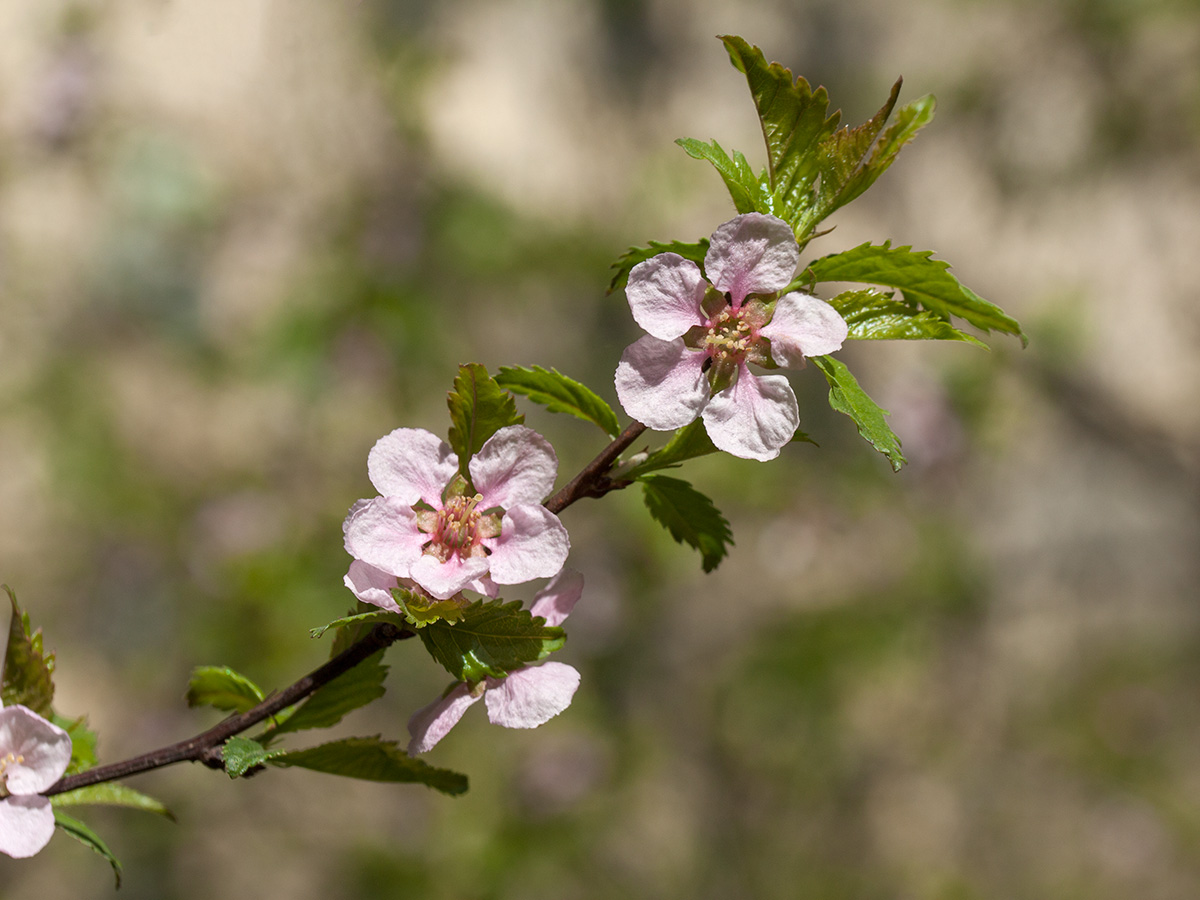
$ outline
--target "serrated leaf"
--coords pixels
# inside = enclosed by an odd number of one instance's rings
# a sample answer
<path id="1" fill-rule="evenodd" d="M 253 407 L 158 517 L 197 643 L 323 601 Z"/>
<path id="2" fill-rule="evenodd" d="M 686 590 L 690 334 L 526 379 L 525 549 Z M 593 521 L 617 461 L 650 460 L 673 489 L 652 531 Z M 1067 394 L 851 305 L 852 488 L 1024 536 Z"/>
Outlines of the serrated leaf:
<path id="1" fill-rule="evenodd" d="M 50 717 L 50 721 L 67 732 L 71 740 L 72 754 L 64 775 L 71 775 L 95 766 L 97 761 L 96 748 L 98 738 L 95 732 L 88 728 L 86 715 L 72 720 L 61 716 L 56 713 Z"/>
<path id="2" fill-rule="evenodd" d="M 422 628 L 436 621 L 445 621 L 452 624 L 463 618 L 468 605 L 454 598 L 439 600 L 401 588 L 392 589 L 392 596 L 403 612 L 406 622 L 416 628 Z"/>
<path id="3" fill-rule="evenodd" d="M 240 736 L 233 736 L 227 740 L 223 746 L 223 758 L 225 769 L 231 778 L 236 778 L 243 775 L 252 768 L 264 762 L 285 752 L 280 749 L 268 749 L 257 741 Z"/>
<path id="4" fill-rule="evenodd" d="M 377 609 L 369 612 L 355 614 L 334 620 L 321 627 L 310 629 L 310 636 L 315 639 L 320 638 L 330 629 L 343 629 L 349 627 L 382 622 L 388 622 L 403 627 L 405 623 L 404 617 L 398 613 Z"/>
<path id="5" fill-rule="evenodd" d="M 849 330 L 848 338 L 859 340 L 917 340 L 926 339 L 963 341 L 986 348 L 985 344 L 973 336 L 961 331 L 935 313 L 917 308 L 912 304 L 894 299 L 894 295 L 882 293 L 869 289 L 842 292 L 828 301 L 846 321 Z"/>
<path id="6" fill-rule="evenodd" d="M 395 742 L 383 741 L 379 736 L 344 739 L 306 749 L 286 752 L 270 760 L 270 765 L 282 767 L 300 767 L 320 772 L 378 782 L 423 784 L 450 795 L 463 794 L 468 788 L 467 776 L 449 770 L 436 768 L 407 755 Z"/>
<path id="7" fill-rule="evenodd" d="M 452 424 L 447 440 L 458 456 L 461 475 L 469 481 L 468 462 L 494 433 L 504 427 L 524 423 L 524 415 L 518 413 L 513 396 L 503 390 L 481 364 L 472 363 L 460 366 L 459 373 L 454 382 L 454 390 L 449 393 L 447 399 Z"/>
<path id="8" fill-rule="evenodd" d="M 761 212 L 769 214 L 775 212 L 769 188 L 762 183 L 740 151 L 734 151 L 732 159 L 716 140 L 706 143 L 693 138 L 680 138 L 675 141 L 690 157 L 709 161 L 722 177 L 730 193 L 738 213 Z"/>
<path id="9" fill-rule="evenodd" d="M 733 542 L 729 524 L 710 499 L 685 481 L 661 475 L 652 475 L 641 478 L 644 501 L 653 518 L 666 528 L 676 542 L 687 543 L 701 553 L 704 572 L 712 572 L 728 552 L 728 548 Z"/>
<path id="10" fill-rule="evenodd" d="M 562 628 L 538 624 L 534 617 L 516 601 L 508 603 L 497 600 L 487 602 L 479 601 L 467 608 L 462 619 L 456 623 L 436 622 L 422 629 L 418 633 L 430 654 L 457 680 L 476 683 L 489 675 L 499 678 L 516 668 L 538 661 L 562 647 L 565 641 L 565 633 Z"/>
<path id="11" fill-rule="evenodd" d="M 997 306 L 983 299 L 960 283 L 949 271 L 949 263 L 932 258 L 932 251 L 913 252 L 909 246 L 892 247 L 889 240 L 880 245 L 863 244 L 850 250 L 820 258 L 809 265 L 803 274 L 818 282 L 830 281 L 874 284 L 898 289 L 909 303 L 930 310 L 947 319 L 953 314 L 986 332 L 994 330 L 1019 336 L 1025 344 L 1026 339 L 1017 321 L 1007 315 Z"/>
<path id="12" fill-rule="evenodd" d="M 588 387 L 552 369 L 535 366 L 531 369 L 519 367 L 502 367 L 496 377 L 497 384 L 510 391 L 527 396 L 530 400 L 544 406 L 551 412 L 568 414 L 597 425 L 609 435 L 614 438 L 620 434 L 620 425 L 612 408 Z"/>
<path id="13" fill-rule="evenodd" d="M 708 436 L 702 420 L 697 418 L 692 423 L 677 430 L 667 444 L 648 455 L 645 459 L 622 474 L 619 478 L 632 480 L 654 471 L 677 466 L 686 460 L 717 452 L 717 449 Z"/>
<path id="14" fill-rule="evenodd" d="M 12 613 L 3 672 L 3 685 L 0 691 L 0 698 L 5 706 L 20 704 L 46 719 L 52 715 L 54 655 L 44 653 L 41 630 L 31 631 L 28 613 L 20 609 L 15 594 L 7 585 L 2 585 L 11 602 Z"/>
<path id="15" fill-rule="evenodd" d="M 856 424 L 860 434 L 889 459 L 894 471 L 898 471 L 906 461 L 901 451 L 900 440 L 892 431 L 886 421 L 887 412 L 881 409 L 863 390 L 845 365 L 841 361 L 829 356 L 811 357 L 812 362 L 824 373 L 830 385 L 829 403 L 833 409 L 850 417 Z"/>
<path id="16" fill-rule="evenodd" d="M 637 264 L 662 253 L 671 252 L 690 260 L 703 267 L 710 241 L 706 238 L 693 243 L 675 242 L 666 243 L 650 241 L 648 246 L 643 248 L 631 248 L 619 257 L 612 267 L 615 272 L 608 289 L 610 293 L 625 286 L 630 272 Z"/>
<path id="17" fill-rule="evenodd" d="M 89 847 L 108 861 L 114 872 L 116 888 L 120 888 L 122 867 L 120 863 L 97 834 L 82 822 L 70 816 L 58 809 L 53 809 L 56 826 L 84 845 Z"/>
<path id="18" fill-rule="evenodd" d="M 229 667 L 223 666 L 202 666 L 194 669 L 189 680 L 186 701 L 189 707 L 208 705 L 226 711 L 245 712 L 264 700 L 266 695 L 254 682 Z"/>
<path id="19" fill-rule="evenodd" d="M 141 810 L 163 816 L 173 821 L 175 817 L 166 806 L 156 799 L 127 786 L 116 782 L 108 782 L 83 787 L 67 792 L 54 795 L 49 799 L 53 807 L 85 805 L 102 805 L 117 806 Z"/>
<path id="20" fill-rule="evenodd" d="M 385 692 L 383 684 L 389 668 L 381 663 L 385 651 L 381 650 L 318 689 L 289 716 L 269 732 L 265 739 L 272 740 L 280 734 L 302 730 L 330 727 L 340 721 L 346 714 L 383 696 Z"/>

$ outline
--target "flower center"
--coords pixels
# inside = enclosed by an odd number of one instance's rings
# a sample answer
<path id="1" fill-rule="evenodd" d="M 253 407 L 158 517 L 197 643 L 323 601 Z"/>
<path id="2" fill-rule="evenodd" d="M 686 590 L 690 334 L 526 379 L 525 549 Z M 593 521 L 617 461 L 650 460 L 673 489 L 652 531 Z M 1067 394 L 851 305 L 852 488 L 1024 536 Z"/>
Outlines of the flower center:
<path id="1" fill-rule="evenodd" d="M 701 340 L 699 348 L 705 350 L 716 364 L 727 360 L 734 363 L 741 362 L 749 351 L 757 341 L 756 329 L 743 317 L 740 309 L 727 308 L 720 311 L 708 321 L 706 331 Z"/>
<path id="2" fill-rule="evenodd" d="M 485 556 L 490 551 L 481 543 L 484 539 L 498 536 L 500 532 L 500 518 L 496 515 L 484 515 L 477 507 L 483 496 L 476 493 L 474 496 L 456 495 L 449 497 L 440 510 L 417 510 L 417 523 L 419 530 L 430 535 L 431 541 L 423 547 L 423 552 L 445 562 L 455 555 L 465 558 Z"/>

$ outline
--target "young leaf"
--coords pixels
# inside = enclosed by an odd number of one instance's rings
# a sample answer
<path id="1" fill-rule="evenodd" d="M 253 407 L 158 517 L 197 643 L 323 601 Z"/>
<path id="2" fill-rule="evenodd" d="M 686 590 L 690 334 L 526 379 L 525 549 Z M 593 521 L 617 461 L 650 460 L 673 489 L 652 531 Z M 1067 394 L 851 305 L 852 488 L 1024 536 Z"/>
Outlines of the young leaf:
<path id="1" fill-rule="evenodd" d="M 55 807 L 83 805 L 105 805 L 127 807 L 157 814 L 174 821 L 175 817 L 166 806 L 156 799 L 117 782 L 108 782 L 83 787 L 67 792 L 55 795 L 50 798 L 51 805 Z"/>
<path id="2" fill-rule="evenodd" d="M 97 761 L 96 749 L 97 739 L 96 733 L 88 728 L 86 715 L 72 720 L 54 713 L 49 719 L 57 726 L 66 730 L 72 742 L 72 752 L 68 766 L 64 774 L 68 775 L 83 771 L 94 766 Z"/>
<path id="3" fill-rule="evenodd" d="M 271 750 L 266 748 L 259 742 L 240 736 L 233 736 L 226 741 L 223 747 L 223 757 L 225 768 L 231 778 L 236 778 L 244 775 L 247 771 L 271 758 L 279 755 L 285 751 L 279 749 Z"/>
<path id="4" fill-rule="evenodd" d="M 625 286 L 630 272 L 636 265 L 661 253 L 671 252 L 690 260 L 703 267 L 710 241 L 706 238 L 694 243 L 675 242 L 667 243 L 651 241 L 646 248 L 632 248 L 625 252 L 612 266 L 615 272 L 608 289 L 610 293 Z"/>
<path id="5" fill-rule="evenodd" d="M 406 754 L 395 742 L 383 741 L 379 736 L 342 739 L 310 748 L 282 753 L 269 761 L 272 766 L 287 767 L 296 766 L 320 772 L 379 782 L 404 783 L 421 783 L 452 796 L 465 793 L 469 785 L 466 776 L 449 770 L 435 768 Z"/>
<path id="6" fill-rule="evenodd" d="M 898 471 L 906 461 L 902 454 L 899 439 L 886 423 L 887 412 L 881 409 L 862 389 L 847 368 L 841 361 L 829 356 L 811 357 L 812 362 L 824 373 L 830 385 L 829 403 L 833 409 L 846 415 L 855 421 L 860 434 L 889 459 L 894 471 Z"/>
<path id="7" fill-rule="evenodd" d="M 309 729 L 330 727 L 340 721 L 346 714 L 383 696 L 385 689 L 382 685 L 389 668 L 381 663 L 385 651 L 381 650 L 364 661 L 318 689 L 294 712 L 268 733 L 263 740 L 271 740 L 283 733 Z"/>
<path id="8" fill-rule="evenodd" d="M 717 448 L 713 444 L 706 431 L 702 420 L 696 419 L 692 423 L 677 430 L 668 443 L 618 477 L 631 480 L 660 469 L 675 467 L 689 459 L 717 452 Z"/>
<path id="9" fill-rule="evenodd" d="M 932 121 L 936 105 L 933 95 L 926 95 L 897 110 L 895 121 L 883 133 L 875 145 L 870 158 L 861 166 L 839 205 L 843 205 L 861 194 L 890 166 L 903 146 L 914 138 L 917 132 Z"/>
<path id="10" fill-rule="evenodd" d="M 376 609 L 372 611 L 351 615 L 334 620 L 321 627 L 310 629 L 310 637 L 315 638 L 321 638 L 329 629 L 340 629 L 381 622 L 388 622 L 403 627 L 405 623 L 404 617 L 397 613 L 385 610 Z"/>
<path id="11" fill-rule="evenodd" d="M 999 307 L 981 298 L 963 285 L 951 274 L 947 263 L 932 258 L 932 251 L 913 252 L 909 246 L 892 247 L 889 240 L 880 245 L 864 244 L 850 250 L 820 258 L 809 265 L 804 272 L 815 282 L 834 281 L 873 284 L 899 289 L 910 304 L 919 305 L 947 319 L 953 314 L 986 332 L 994 330 L 1020 337 L 1024 345 L 1026 339 L 1018 322 L 1004 313 Z"/>
<path id="12" fill-rule="evenodd" d="M 524 415 L 518 413 L 513 396 L 505 391 L 489 375 L 485 367 L 475 363 L 460 366 L 459 373 L 454 382 L 454 390 L 448 394 L 447 401 L 452 422 L 448 440 L 459 458 L 461 475 L 469 480 L 468 461 L 494 433 L 504 427 L 524 423 Z"/>
<path id="13" fill-rule="evenodd" d="M 516 601 L 505 604 L 498 600 L 487 602 L 479 601 L 467 608 L 462 619 L 458 623 L 434 622 L 418 632 L 428 651 L 456 680 L 477 683 L 486 676 L 502 677 L 511 670 L 542 659 L 563 646 L 566 636 L 562 628 L 544 626 Z"/>
<path id="14" fill-rule="evenodd" d="M 754 173 L 741 151 L 734 151 L 732 160 L 715 139 L 710 144 L 691 138 L 680 138 L 675 141 L 693 158 L 708 160 L 717 170 L 726 184 L 738 213 L 754 212 L 773 213 L 774 207 L 769 187 L 765 187 Z"/>
<path id="15" fill-rule="evenodd" d="M 467 607 L 455 599 L 439 600 L 401 588 L 392 589 L 392 596 L 403 612 L 405 621 L 415 628 L 422 628 L 436 621 L 445 621 L 452 624 L 460 620 L 463 616 Z"/>
<path id="16" fill-rule="evenodd" d="M 535 366 L 531 369 L 516 367 L 501 367 L 495 379 L 501 387 L 518 394 L 526 395 L 532 401 L 544 406 L 551 412 L 569 414 L 597 425 L 609 435 L 614 438 L 620 434 L 619 422 L 611 407 L 588 387 L 561 374 L 557 370 Z"/>
<path id="17" fill-rule="evenodd" d="M 889 339 L 912 340 L 929 339 L 962 341 L 986 348 L 986 344 L 958 329 L 935 313 L 921 309 L 907 302 L 895 300 L 894 296 L 869 289 L 842 292 L 828 301 L 842 316 L 849 328 L 848 339 L 867 340 L 882 340 Z"/>
<path id="18" fill-rule="evenodd" d="M 3 673 L 3 684 L 0 696 L 4 705 L 21 704 L 44 718 L 50 717 L 54 688 L 52 677 L 54 669 L 54 654 L 44 653 L 41 629 L 31 632 L 29 616 L 19 608 L 15 594 L 7 585 L 2 585 L 11 602 L 12 613 Z"/>
<path id="19" fill-rule="evenodd" d="M 704 572 L 712 572 L 727 553 L 727 549 L 733 542 L 728 522 L 708 497 L 698 491 L 685 481 L 660 475 L 641 477 L 644 501 L 653 518 L 666 528 L 676 542 L 685 543 L 700 551 Z"/>
<path id="20" fill-rule="evenodd" d="M 114 872 L 116 887 L 119 888 L 121 883 L 121 865 L 100 837 L 82 822 L 64 813 L 58 808 L 53 810 L 56 826 L 83 844 L 89 847 L 108 861 Z"/>
<path id="21" fill-rule="evenodd" d="M 228 711 L 245 712 L 265 699 L 265 693 L 252 681 L 229 667 L 203 666 L 194 669 L 189 680 L 186 698 L 188 706 L 210 705 L 218 709 Z"/>

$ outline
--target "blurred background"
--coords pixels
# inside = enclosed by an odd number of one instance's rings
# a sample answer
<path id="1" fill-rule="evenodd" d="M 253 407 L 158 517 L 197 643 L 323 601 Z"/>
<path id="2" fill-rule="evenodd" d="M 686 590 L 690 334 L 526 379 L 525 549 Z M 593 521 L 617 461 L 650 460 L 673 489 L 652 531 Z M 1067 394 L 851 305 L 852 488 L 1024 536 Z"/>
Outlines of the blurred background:
<path id="1" fill-rule="evenodd" d="M 615 400 L 610 373 L 637 332 L 621 295 L 605 295 L 611 261 L 630 244 L 705 236 L 734 212 L 717 175 L 671 143 L 678 136 L 714 139 L 764 160 L 749 93 L 714 35 L 736 32 L 829 92 L 853 124 L 872 115 L 902 73 L 902 103 L 934 92 L 939 114 L 884 178 L 809 249 L 818 255 L 885 238 L 937 252 L 969 286 L 1023 320 L 1031 345 L 852 345 L 841 354 L 891 415 L 911 464 L 897 476 L 828 405 L 815 369 L 793 375 L 811 445 L 794 445 L 773 465 L 708 458 L 684 470 L 730 517 L 737 547 L 713 576 L 651 523 L 634 491 L 564 513 L 588 587 L 561 657 L 585 674 L 571 710 L 533 733 L 498 730 L 477 708 L 427 759 L 471 775 L 466 797 L 275 770 L 241 783 L 190 765 L 132 779 L 177 812 L 178 825 L 124 810 L 79 810 L 126 865 L 123 898 L 327 898 L 1191 898 L 1200 896 L 1200 620 L 1197 590 L 1200 411 L 1200 6 L 1190 0 L 911 0 L 575 0 L 331 0 L 4 0 L 0 24 L 0 571 L 59 654 L 57 709 L 90 716 L 108 762 L 192 735 L 218 717 L 181 701 L 192 666 L 227 663 L 267 686 L 286 685 L 329 653 L 306 632 L 347 610 L 340 522 L 354 499 L 372 495 L 364 460 L 376 438 L 400 425 L 446 431 L 445 394 L 460 362 L 556 366 Z M 111 897 L 111 874 L 102 859 L 61 834 L 32 862 L 0 858 L 0 894 L 12 900 Z M 337 731 L 403 738 L 406 718 L 447 682 L 427 658 L 403 646 L 390 653 L 389 695 Z M 600 449 L 597 430 L 522 404 L 558 448 L 565 480 Z"/>

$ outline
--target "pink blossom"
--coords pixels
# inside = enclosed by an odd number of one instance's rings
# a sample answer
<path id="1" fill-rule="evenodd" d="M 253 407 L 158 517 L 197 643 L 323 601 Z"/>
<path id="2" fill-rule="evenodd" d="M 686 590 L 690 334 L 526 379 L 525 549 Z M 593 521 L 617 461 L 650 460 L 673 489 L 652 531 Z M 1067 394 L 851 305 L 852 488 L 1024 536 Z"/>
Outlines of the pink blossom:
<path id="1" fill-rule="evenodd" d="M 411 737 L 407 753 L 414 755 L 429 751 L 451 730 L 471 705 L 484 697 L 490 722 L 510 728 L 536 728 L 568 708 L 580 681 L 580 673 L 570 665 L 549 661 L 509 672 L 505 678 L 487 677 L 475 686 L 460 682 L 454 685 L 441 697 L 413 714 L 407 724 Z M 582 594 L 583 576 L 572 570 L 564 570 L 536 595 L 530 613 L 545 618 L 547 625 L 557 626 L 566 618 Z"/>
<path id="2" fill-rule="evenodd" d="M 773 459 L 794 434 L 800 420 L 796 398 L 784 375 L 755 375 L 748 366 L 801 368 L 806 358 L 839 350 L 849 329 L 832 305 L 799 291 L 775 298 L 791 280 L 799 260 L 799 249 L 790 226 L 773 216 L 749 212 L 721 225 L 713 234 L 704 264 L 711 285 L 695 263 L 673 253 L 662 253 L 633 267 L 625 293 L 636 322 L 649 333 L 625 349 L 615 374 L 616 391 L 628 414 L 655 430 L 674 430 L 701 416 L 715 446 L 734 455 L 757 460 Z"/>
<path id="3" fill-rule="evenodd" d="M 368 475 L 381 496 L 355 503 L 344 522 L 345 549 L 355 558 L 394 577 L 412 580 L 436 599 L 446 599 L 467 588 L 494 597 L 497 584 L 514 584 L 558 573 L 569 551 L 569 536 L 557 517 L 540 504 L 551 490 L 557 473 L 557 458 L 549 442 L 528 427 L 515 425 L 498 430 L 468 462 L 470 482 L 458 475 L 458 461 L 448 444 L 426 430 L 401 428 L 380 439 L 368 455 Z"/>
<path id="4" fill-rule="evenodd" d="M 73 749 L 68 733 L 20 704 L 0 709 L 0 809 L 0 852 L 16 858 L 32 857 L 47 845 L 54 831 L 54 816 L 48 799 L 40 794 L 58 781 L 66 770 Z"/>

